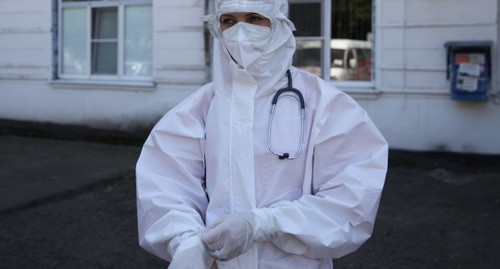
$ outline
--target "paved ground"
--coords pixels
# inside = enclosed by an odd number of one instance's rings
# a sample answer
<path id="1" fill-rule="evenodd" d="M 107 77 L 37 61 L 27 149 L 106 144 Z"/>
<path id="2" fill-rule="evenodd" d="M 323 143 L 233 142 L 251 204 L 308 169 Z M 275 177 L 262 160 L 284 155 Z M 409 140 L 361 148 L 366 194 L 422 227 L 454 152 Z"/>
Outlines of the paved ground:
<path id="1" fill-rule="evenodd" d="M 84 140 L 69 140 L 65 137 L 46 135 L 39 138 L 18 130 L 13 134 L 0 128 L 0 268 L 165 268 L 167 264 L 141 250 L 137 245 L 136 234 L 134 166 L 140 150 L 138 142 L 116 144 L 119 140 L 74 136 Z M 337 268 L 497 268 L 500 261 L 500 156 L 482 156 L 391 151 L 390 167 L 373 237 L 355 253 L 336 261 Z"/>

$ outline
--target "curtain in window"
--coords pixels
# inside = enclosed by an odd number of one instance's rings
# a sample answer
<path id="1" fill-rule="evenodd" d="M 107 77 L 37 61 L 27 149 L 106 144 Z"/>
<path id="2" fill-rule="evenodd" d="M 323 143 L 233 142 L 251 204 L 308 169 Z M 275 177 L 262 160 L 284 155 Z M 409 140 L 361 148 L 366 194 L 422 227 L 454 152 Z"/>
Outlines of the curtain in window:
<path id="1" fill-rule="evenodd" d="M 92 57 L 92 74 L 103 74 L 116 75 L 118 70 L 118 63 L 117 59 L 118 53 L 118 13 L 116 7 L 109 7 L 107 8 L 94 8 L 92 12 L 92 51 L 91 49 Z"/>

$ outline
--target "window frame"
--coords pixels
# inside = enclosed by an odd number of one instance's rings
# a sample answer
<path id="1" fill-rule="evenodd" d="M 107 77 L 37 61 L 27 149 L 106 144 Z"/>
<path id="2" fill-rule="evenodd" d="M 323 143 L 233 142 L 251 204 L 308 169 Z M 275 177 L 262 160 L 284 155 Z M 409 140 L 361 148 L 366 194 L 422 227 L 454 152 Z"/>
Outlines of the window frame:
<path id="1" fill-rule="evenodd" d="M 153 86 L 152 82 L 154 77 L 154 58 L 153 54 L 154 48 L 152 48 L 151 67 L 152 67 L 151 74 L 147 76 L 126 76 L 124 66 L 125 54 L 125 8 L 131 6 L 150 6 L 153 11 L 153 0 L 127 0 L 105 1 L 88 1 L 64 2 L 64 0 L 56 0 L 58 5 L 57 8 L 57 50 L 56 62 L 54 67 L 57 71 L 53 73 L 58 75 L 53 79 L 59 81 L 74 82 L 88 84 L 95 84 L 100 82 L 104 85 L 112 85 L 129 84 L 139 86 Z M 92 33 L 92 8 L 107 8 L 109 7 L 117 8 L 118 29 L 117 38 L 117 74 L 92 74 L 92 46 L 93 42 Z M 86 62 L 86 74 L 67 74 L 63 73 L 64 56 L 62 51 L 63 49 L 63 8 L 85 8 L 86 15 L 86 53 L 87 57 Z M 151 31 L 153 31 L 153 21 L 151 21 Z M 152 46 L 154 43 L 154 35 L 152 35 Z"/>

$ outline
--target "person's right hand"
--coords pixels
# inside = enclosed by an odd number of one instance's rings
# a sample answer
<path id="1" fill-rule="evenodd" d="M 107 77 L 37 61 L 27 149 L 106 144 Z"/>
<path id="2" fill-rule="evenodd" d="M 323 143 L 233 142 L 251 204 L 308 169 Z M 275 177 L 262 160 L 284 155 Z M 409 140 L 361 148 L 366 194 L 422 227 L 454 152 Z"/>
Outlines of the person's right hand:
<path id="1" fill-rule="evenodd" d="M 254 242 L 263 241 L 267 240 L 273 236 L 275 227 L 273 220 L 273 209 L 264 208 L 259 209 L 255 209 L 245 212 L 232 214 L 225 216 L 220 220 L 209 227 L 201 237 L 201 239 L 207 246 L 211 256 L 218 260 L 225 261 L 229 260 L 244 253 L 250 249 Z"/>
<path id="2" fill-rule="evenodd" d="M 209 229 L 207 229 L 206 233 L 202 235 L 202 240 L 208 247 L 210 255 L 216 259 L 226 261 L 240 255 L 248 250 L 254 242 L 254 229 L 251 220 L 252 216 L 250 212 L 246 214 L 239 214 L 229 215 Z"/>

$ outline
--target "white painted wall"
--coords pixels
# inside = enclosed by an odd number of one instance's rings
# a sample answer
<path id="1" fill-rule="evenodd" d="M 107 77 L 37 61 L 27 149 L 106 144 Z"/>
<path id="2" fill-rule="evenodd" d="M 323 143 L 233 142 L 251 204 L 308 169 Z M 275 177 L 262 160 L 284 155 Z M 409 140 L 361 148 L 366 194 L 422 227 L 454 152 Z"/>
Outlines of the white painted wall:
<path id="1" fill-rule="evenodd" d="M 500 96 L 491 96 L 489 101 L 485 103 L 454 101 L 450 99 L 450 82 L 446 80 L 446 50 L 443 44 L 448 41 L 469 40 L 494 40 L 493 55 L 493 77 L 491 93 L 495 95 L 499 88 L 498 65 L 498 43 L 499 39 L 498 12 L 499 8 L 497 0 L 376 0 L 376 90 L 380 93 L 374 101 L 364 98 L 358 100 L 370 113 L 393 148 L 416 150 L 443 150 L 457 152 L 500 154 Z"/>
<path id="2" fill-rule="evenodd" d="M 415 150 L 442 150 L 460 152 L 500 154 L 500 96 L 491 96 L 487 103 L 459 102 L 451 100 L 449 96 L 450 83 L 446 79 L 446 51 L 443 43 L 453 40 L 494 40 L 492 94 L 497 93 L 500 88 L 498 72 L 500 57 L 497 44 L 500 40 L 498 0 L 376 0 L 376 32 L 375 92 L 352 94 L 366 108 L 393 148 Z M 149 126 L 173 106 L 207 81 L 206 72 L 202 22 L 198 19 L 204 12 L 204 0 L 153 0 L 154 20 L 154 81 L 156 87 L 119 86 L 61 83 L 51 83 L 52 42 L 51 30 L 52 0 L 1 0 L 0 5 L 0 118 L 78 124 L 111 128 L 132 129 L 138 126 Z"/>
<path id="3" fill-rule="evenodd" d="M 52 63 L 52 36 L 51 32 L 52 14 L 52 0 L 1 0 L 0 5 L 0 118 L 8 119 L 62 123 L 81 124 L 99 127 L 127 129 L 151 125 L 170 108 L 205 83 L 206 79 L 203 33 L 203 24 L 199 18 L 204 14 L 204 0 L 153 0 L 154 20 L 154 79 L 155 87 L 141 87 L 130 85 L 79 84 L 61 82 L 55 83 L 51 81 Z"/>

